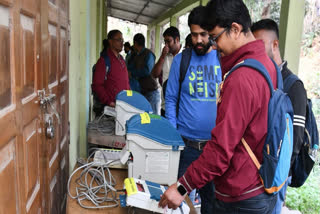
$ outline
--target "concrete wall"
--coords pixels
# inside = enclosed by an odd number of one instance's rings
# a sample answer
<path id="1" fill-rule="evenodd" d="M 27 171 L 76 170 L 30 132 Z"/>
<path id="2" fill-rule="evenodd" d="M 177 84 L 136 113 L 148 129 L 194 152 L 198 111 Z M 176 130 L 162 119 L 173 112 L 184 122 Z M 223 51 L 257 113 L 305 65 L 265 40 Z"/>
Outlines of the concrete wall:
<path id="1" fill-rule="evenodd" d="M 71 40 L 69 60 L 69 70 L 70 74 L 69 85 L 69 104 L 70 136 L 70 170 L 72 170 L 78 157 L 86 157 L 87 153 L 87 131 L 86 129 L 89 119 L 91 92 L 90 88 L 91 82 L 91 68 L 96 62 L 102 47 L 102 39 L 105 38 L 104 34 L 105 30 L 103 26 L 107 22 L 102 18 L 105 17 L 105 7 L 104 0 L 70 0 L 70 34 Z"/>

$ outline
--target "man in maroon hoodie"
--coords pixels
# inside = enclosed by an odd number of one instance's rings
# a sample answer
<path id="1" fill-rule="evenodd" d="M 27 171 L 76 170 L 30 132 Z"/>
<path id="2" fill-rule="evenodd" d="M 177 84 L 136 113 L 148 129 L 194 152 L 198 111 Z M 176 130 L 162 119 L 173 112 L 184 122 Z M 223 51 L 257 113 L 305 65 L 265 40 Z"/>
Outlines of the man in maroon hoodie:
<path id="1" fill-rule="evenodd" d="M 241 138 L 245 139 L 261 164 L 262 160 L 262 151 L 267 132 L 268 103 L 270 98 L 270 91 L 267 83 L 263 76 L 256 70 L 246 67 L 240 67 L 227 78 L 221 85 L 220 95 L 217 112 L 216 127 L 211 131 L 212 139 L 208 141 L 200 157 L 190 165 L 185 174 L 179 178 L 178 182 L 169 187 L 160 200 L 159 206 L 163 207 L 176 208 L 180 205 L 186 194 L 196 188 L 200 188 L 212 180 L 216 185 L 215 213 L 271 213 L 276 201 L 276 195 L 270 195 L 265 192 L 259 176 L 258 171 L 242 143 Z M 256 41 L 250 30 L 251 20 L 248 10 L 242 0 L 211 0 L 207 6 L 207 23 L 202 27 L 208 30 L 212 38 L 213 47 L 221 53 L 221 66 L 223 76 L 234 66 L 245 59 L 251 58 L 260 61 L 268 71 L 274 85 L 276 85 L 277 79 L 276 69 L 266 53 L 263 41 Z"/>
<path id="2" fill-rule="evenodd" d="M 94 102 L 93 109 L 96 115 L 96 117 L 102 114 L 104 106 L 106 105 L 114 107 L 115 105 L 115 98 L 117 94 L 121 91 L 130 89 L 128 73 L 125 61 L 120 54 L 123 48 L 123 38 L 122 33 L 118 30 L 112 30 L 107 34 L 107 39 L 104 43 L 104 50 L 100 53 L 100 57 L 95 66 L 95 71 L 93 75 L 92 85 L 91 85 L 94 96 Z M 106 62 L 107 59 L 110 62 Z"/>

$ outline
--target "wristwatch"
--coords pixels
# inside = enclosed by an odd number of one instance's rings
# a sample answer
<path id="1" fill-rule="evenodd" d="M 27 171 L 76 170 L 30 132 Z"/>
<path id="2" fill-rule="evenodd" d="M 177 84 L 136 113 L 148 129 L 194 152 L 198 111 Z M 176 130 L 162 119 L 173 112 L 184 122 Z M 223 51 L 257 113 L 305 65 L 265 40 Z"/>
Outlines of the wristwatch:
<path id="1" fill-rule="evenodd" d="M 187 193 L 187 191 L 185 187 L 179 182 L 177 182 L 177 191 L 182 195 L 180 196 L 185 196 Z"/>

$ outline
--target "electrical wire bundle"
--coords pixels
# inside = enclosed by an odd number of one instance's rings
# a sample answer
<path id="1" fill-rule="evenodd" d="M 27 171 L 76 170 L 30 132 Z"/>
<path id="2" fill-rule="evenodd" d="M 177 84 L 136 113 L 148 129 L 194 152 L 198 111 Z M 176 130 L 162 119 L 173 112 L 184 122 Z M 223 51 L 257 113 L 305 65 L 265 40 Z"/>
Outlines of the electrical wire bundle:
<path id="1" fill-rule="evenodd" d="M 97 131 L 103 135 L 110 135 L 114 134 L 115 126 L 115 118 L 113 117 L 108 117 L 104 114 L 103 114 L 97 119 L 93 120 L 93 121 L 88 123 L 88 130 L 93 130 Z"/>
<path id="2" fill-rule="evenodd" d="M 116 182 L 110 171 L 108 166 L 113 162 L 108 161 L 104 155 L 105 161 L 104 163 L 88 162 L 83 159 L 78 159 L 78 163 L 83 166 L 78 167 L 70 176 L 68 182 L 68 194 L 72 199 L 76 199 L 81 207 L 89 209 L 118 207 L 119 203 L 117 197 L 117 191 L 115 188 Z M 76 195 L 73 196 L 70 192 L 70 183 L 73 177 L 79 170 L 83 170 L 80 175 L 75 181 L 77 185 L 76 188 Z M 82 202 L 84 201 L 90 201 L 92 205 L 86 205 Z M 94 152 L 88 158 L 89 161 L 94 153 Z M 122 189 L 118 191 L 123 191 Z M 89 202 L 85 204 L 90 204 Z M 108 202 L 108 205 L 105 203 Z"/>

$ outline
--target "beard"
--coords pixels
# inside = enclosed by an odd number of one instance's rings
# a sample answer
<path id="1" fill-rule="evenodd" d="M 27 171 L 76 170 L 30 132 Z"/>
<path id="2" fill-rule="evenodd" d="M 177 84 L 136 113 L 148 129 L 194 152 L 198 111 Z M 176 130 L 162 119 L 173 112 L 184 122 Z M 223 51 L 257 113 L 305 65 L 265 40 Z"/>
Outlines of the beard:
<path id="1" fill-rule="evenodd" d="M 206 44 L 198 43 L 197 44 L 193 46 L 194 51 L 195 51 L 198 56 L 202 56 L 206 54 L 210 47 L 209 43 Z M 199 47 L 203 47 L 201 49 L 197 48 Z"/>

